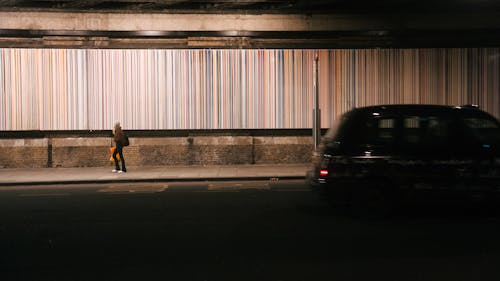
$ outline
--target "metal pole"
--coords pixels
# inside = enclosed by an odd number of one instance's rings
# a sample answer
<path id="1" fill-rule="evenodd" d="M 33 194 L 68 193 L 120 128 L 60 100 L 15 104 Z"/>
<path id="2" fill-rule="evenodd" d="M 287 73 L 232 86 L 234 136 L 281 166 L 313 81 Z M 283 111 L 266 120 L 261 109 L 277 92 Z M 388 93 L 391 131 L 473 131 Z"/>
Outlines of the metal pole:
<path id="1" fill-rule="evenodd" d="M 318 150 L 321 136 L 321 117 L 319 105 L 319 90 L 318 81 L 319 71 L 318 73 L 319 65 L 319 57 L 317 53 L 315 53 L 314 61 L 313 68 L 314 66 L 313 73 L 313 88 L 314 92 L 313 111 L 313 137 L 314 149 L 315 153 Z"/>

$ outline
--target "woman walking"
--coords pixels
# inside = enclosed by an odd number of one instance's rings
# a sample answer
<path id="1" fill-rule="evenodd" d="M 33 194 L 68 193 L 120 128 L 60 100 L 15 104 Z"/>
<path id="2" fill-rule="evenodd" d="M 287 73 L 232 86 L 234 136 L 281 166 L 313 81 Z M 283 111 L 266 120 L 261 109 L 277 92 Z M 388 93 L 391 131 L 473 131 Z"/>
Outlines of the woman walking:
<path id="1" fill-rule="evenodd" d="M 115 169 L 111 171 L 114 173 L 122 173 L 127 171 L 126 169 L 125 162 L 123 154 L 123 148 L 125 145 L 125 136 L 123 132 L 119 122 L 117 122 L 114 127 L 114 140 L 116 144 L 116 148 L 113 153 L 113 157 L 115 164 Z M 120 169 L 119 161 L 117 159 L 117 155 L 118 153 L 121 160 L 122 165 Z"/>

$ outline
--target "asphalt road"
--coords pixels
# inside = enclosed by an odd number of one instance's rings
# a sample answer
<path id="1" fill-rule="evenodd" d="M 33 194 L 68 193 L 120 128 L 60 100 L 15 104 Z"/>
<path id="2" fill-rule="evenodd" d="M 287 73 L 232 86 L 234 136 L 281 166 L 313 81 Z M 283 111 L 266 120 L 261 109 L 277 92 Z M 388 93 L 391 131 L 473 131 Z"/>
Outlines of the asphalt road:
<path id="1" fill-rule="evenodd" d="M 363 219 L 350 217 L 325 204 L 300 181 L 280 182 L 231 182 L 120 184 L 63 186 L 5 187 L 0 190 L 0 280 L 293 280 L 500 280 L 500 216 L 484 210 L 467 208 L 430 209 L 426 208 L 403 210 L 393 216 L 381 219 Z"/>

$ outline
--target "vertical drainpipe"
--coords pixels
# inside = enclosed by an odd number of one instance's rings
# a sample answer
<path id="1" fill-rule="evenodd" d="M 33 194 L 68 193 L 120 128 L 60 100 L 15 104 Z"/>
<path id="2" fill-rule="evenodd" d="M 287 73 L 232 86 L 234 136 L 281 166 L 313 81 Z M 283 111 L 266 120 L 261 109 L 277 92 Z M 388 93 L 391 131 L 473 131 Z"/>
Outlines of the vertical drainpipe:
<path id="1" fill-rule="evenodd" d="M 319 106 L 319 91 L 318 80 L 319 72 L 318 74 L 319 57 L 316 51 L 314 55 L 313 72 L 313 89 L 314 93 L 313 110 L 313 134 L 314 152 L 317 152 L 319 146 L 321 135 L 321 112 Z"/>
<path id="2" fill-rule="evenodd" d="M 53 152 L 52 137 L 53 136 L 49 136 L 48 138 L 47 153 L 47 166 L 48 168 L 52 168 L 53 164 L 53 160 L 52 156 Z"/>
<path id="3" fill-rule="evenodd" d="M 194 161 L 193 156 L 194 158 L 194 144 L 193 146 L 194 141 L 193 137 L 192 137 L 188 135 L 187 140 L 187 157 L 186 161 L 184 161 L 186 164 L 190 166 L 193 165 Z"/>

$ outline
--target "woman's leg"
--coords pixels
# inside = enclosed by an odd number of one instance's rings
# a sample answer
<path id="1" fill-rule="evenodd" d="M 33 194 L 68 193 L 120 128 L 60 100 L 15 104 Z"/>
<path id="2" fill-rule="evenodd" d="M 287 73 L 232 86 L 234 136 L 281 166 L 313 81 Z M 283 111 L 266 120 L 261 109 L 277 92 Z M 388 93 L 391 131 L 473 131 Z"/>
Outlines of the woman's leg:
<path id="1" fill-rule="evenodd" d="M 124 172 L 128 171 L 126 169 L 125 162 L 123 154 L 123 149 L 124 148 L 120 147 L 119 152 L 120 157 L 122 166 L 122 171 Z"/>
<path id="2" fill-rule="evenodd" d="M 114 161 L 115 165 L 115 169 L 118 171 L 120 170 L 119 161 L 118 161 L 116 156 L 119 152 L 119 150 L 117 146 L 114 151 L 112 156 L 113 156 Z M 123 153 L 120 153 L 120 157 L 122 157 L 121 154 Z"/>

